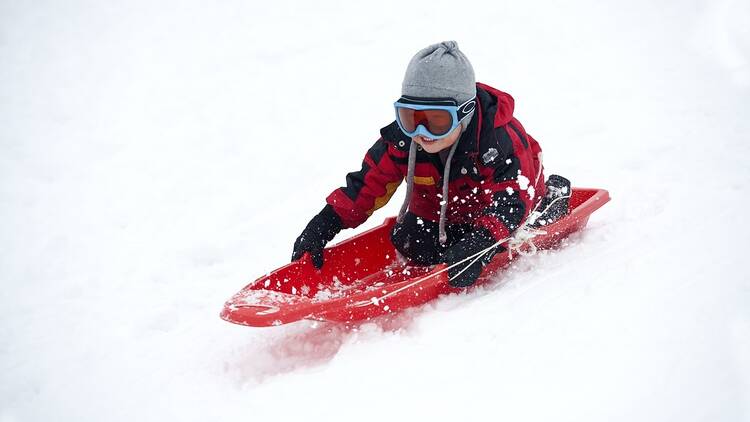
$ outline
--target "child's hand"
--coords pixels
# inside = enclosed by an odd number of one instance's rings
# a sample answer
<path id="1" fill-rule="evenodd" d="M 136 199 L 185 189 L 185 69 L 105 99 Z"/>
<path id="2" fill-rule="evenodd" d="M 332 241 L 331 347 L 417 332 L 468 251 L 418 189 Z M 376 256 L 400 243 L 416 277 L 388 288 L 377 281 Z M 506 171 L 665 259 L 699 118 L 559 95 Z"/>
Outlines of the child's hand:
<path id="1" fill-rule="evenodd" d="M 313 265 L 320 270 L 323 264 L 323 248 L 342 228 L 340 218 L 329 204 L 323 210 L 310 221 L 300 236 L 296 239 L 293 250 L 292 261 L 300 259 L 306 252 L 310 253 Z"/>
<path id="2" fill-rule="evenodd" d="M 467 258 L 480 252 L 490 247 L 496 243 L 489 231 L 480 228 L 475 230 L 458 242 L 447 249 L 442 258 L 443 262 L 450 266 L 454 264 L 461 263 L 448 270 L 449 278 L 449 284 L 454 287 L 467 287 L 475 283 L 481 272 L 485 264 L 489 262 L 496 252 L 497 248 L 489 251 L 478 257 Z"/>
<path id="3" fill-rule="evenodd" d="M 298 260 L 307 252 L 310 253 L 313 265 L 319 269 L 323 266 L 323 248 L 325 244 L 320 242 L 318 238 L 314 238 L 312 234 L 304 232 L 296 239 L 294 246 L 292 258 L 292 262 Z"/>

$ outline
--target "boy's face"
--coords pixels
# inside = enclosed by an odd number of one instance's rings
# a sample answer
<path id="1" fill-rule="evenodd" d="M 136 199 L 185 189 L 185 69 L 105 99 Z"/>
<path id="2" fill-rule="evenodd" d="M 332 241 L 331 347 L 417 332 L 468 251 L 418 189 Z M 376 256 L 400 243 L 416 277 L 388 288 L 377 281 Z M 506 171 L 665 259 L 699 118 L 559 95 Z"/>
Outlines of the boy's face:
<path id="1" fill-rule="evenodd" d="M 459 124 L 449 135 L 437 140 L 431 140 L 428 138 L 421 135 L 412 136 L 412 141 L 415 142 L 423 148 L 427 153 L 436 153 L 442 150 L 450 147 L 457 141 L 460 136 L 463 125 Z"/>

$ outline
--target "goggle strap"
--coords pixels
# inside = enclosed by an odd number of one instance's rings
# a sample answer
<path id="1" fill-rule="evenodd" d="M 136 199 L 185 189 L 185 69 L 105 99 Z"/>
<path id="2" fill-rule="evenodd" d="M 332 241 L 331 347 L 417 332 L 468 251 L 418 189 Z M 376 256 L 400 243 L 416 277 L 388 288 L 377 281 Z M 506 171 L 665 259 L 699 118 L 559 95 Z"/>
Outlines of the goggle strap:
<path id="1" fill-rule="evenodd" d="M 458 106 L 456 113 L 457 113 L 457 117 L 459 122 L 461 121 L 476 109 L 476 97 L 473 97 L 464 103 Z"/>
<path id="2" fill-rule="evenodd" d="M 419 97 L 403 96 L 397 101 L 404 104 L 423 105 L 455 106 L 458 106 L 455 100 L 451 98 L 441 98 Z"/>
<path id="3" fill-rule="evenodd" d="M 454 99 L 450 98 L 440 98 L 418 97 L 403 96 L 397 101 L 405 105 L 411 104 L 418 105 L 454 106 L 458 108 L 456 110 L 458 121 L 460 121 L 476 109 L 476 96 L 471 98 L 458 106 Z"/>

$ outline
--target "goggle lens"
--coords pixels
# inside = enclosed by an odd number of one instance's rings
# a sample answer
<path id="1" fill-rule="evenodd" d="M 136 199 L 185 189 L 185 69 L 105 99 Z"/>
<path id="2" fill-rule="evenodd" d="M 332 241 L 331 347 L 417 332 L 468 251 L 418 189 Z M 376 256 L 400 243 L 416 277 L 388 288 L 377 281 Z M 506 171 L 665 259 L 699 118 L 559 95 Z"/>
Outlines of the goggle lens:
<path id="1" fill-rule="evenodd" d="M 428 131 L 437 136 L 441 136 L 447 134 L 451 129 L 453 122 L 451 113 L 446 110 L 435 109 L 419 110 L 403 107 L 399 107 L 398 110 L 399 119 L 404 129 L 408 132 L 414 132 L 421 123 Z"/>

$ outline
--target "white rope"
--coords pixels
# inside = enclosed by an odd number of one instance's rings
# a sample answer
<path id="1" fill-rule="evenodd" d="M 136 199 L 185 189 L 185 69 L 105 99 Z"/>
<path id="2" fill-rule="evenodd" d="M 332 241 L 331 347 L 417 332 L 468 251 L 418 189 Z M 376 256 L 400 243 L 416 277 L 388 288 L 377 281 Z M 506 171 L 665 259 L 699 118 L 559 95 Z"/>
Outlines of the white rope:
<path id="1" fill-rule="evenodd" d="M 515 232 L 513 236 L 502 240 L 483 250 L 449 267 L 451 268 L 468 260 L 474 258 L 469 264 L 453 277 L 449 278 L 449 281 L 458 277 L 486 253 L 507 242 L 508 246 L 509 258 L 512 259 L 514 250 L 518 255 L 527 256 L 534 255 L 537 251 L 537 247 L 533 242 L 533 238 L 539 235 L 547 234 L 545 231 L 530 227 L 535 223 L 539 216 L 544 215 L 555 202 L 562 199 L 569 198 L 569 195 L 556 198 L 541 212 L 537 214 L 537 210 L 542 201 L 538 202 L 523 224 Z M 524 245 L 528 245 L 529 252 L 526 252 L 523 248 Z"/>
<path id="2" fill-rule="evenodd" d="M 570 198 L 570 195 L 555 198 L 543 211 L 537 213 L 537 209 L 541 204 L 541 200 L 527 218 L 526 222 L 515 231 L 514 235 L 508 243 L 509 258 L 513 260 L 513 253 L 523 256 L 530 256 L 535 255 L 538 249 L 532 240 L 537 236 L 547 234 L 546 231 L 531 227 L 536 223 L 540 216 L 544 215 L 550 208 L 554 204 L 559 200 Z M 524 249 L 524 245 L 528 246 L 528 251 Z"/>
<path id="3" fill-rule="evenodd" d="M 420 283 L 427 279 L 451 269 L 469 260 L 473 259 L 474 260 L 458 273 L 461 274 L 477 260 L 481 258 L 482 255 L 496 247 L 510 240 L 512 238 L 506 238 L 498 242 L 487 248 L 465 258 L 451 265 L 441 269 L 436 272 L 432 272 L 425 276 L 419 278 L 406 285 L 384 295 L 379 297 L 374 297 L 370 300 L 354 304 L 356 306 L 368 305 L 377 301 L 378 302 Z M 452 278 L 448 279 L 452 281 Z"/>
<path id="4" fill-rule="evenodd" d="M 514 234 L 513 238 L 508 243 L 508 247 L 509 259 L 513 259 L 513 253 L 523 256 L 530 256 L 536 254 L 537 248 L 533 241 L 534 237 L 546 234 L 546 231 L 531 228 L 526 226 L 521 226 Z M 523 245 L 528 245 L 528 251 L 524 250 Z"/>
<path id="5" fill-rule="evenodd" d="M 379 297 L 373 297 L 371 300 L 355 303 L 354 306 L 364 306 L 379 302 L 404 290 L 419 284 L 425 280 L 449 270 L 462 264 L 467 261 L 472 260 L 460 272 L 453 277 L 448 278 L 450 281 L 458 277 L 470 267 L 486 253 L 507 242 L 508 242 L 509 256 L 512 260 L 512 254 L 514 250 L 518 255 L 527 256 L 535 254 L 537 249 L 533 242 L 533 238 L 547 232 L 530 227 L 535 223 L 539 216 L 544 215 L 555 202 L 562 199 L 570 198 L 570 195 L 555 198 L 541 213 L 535 214 L 542 201 L 539 201 L 524 223 L 515 231 L 514 236 L 503 239 L 486 248 L 471 255 L 451 265 L 417 279 L 406 285 Z M 530 252 L 526 252 L 521 248 L 525 245 L 528 245 Z"/>

